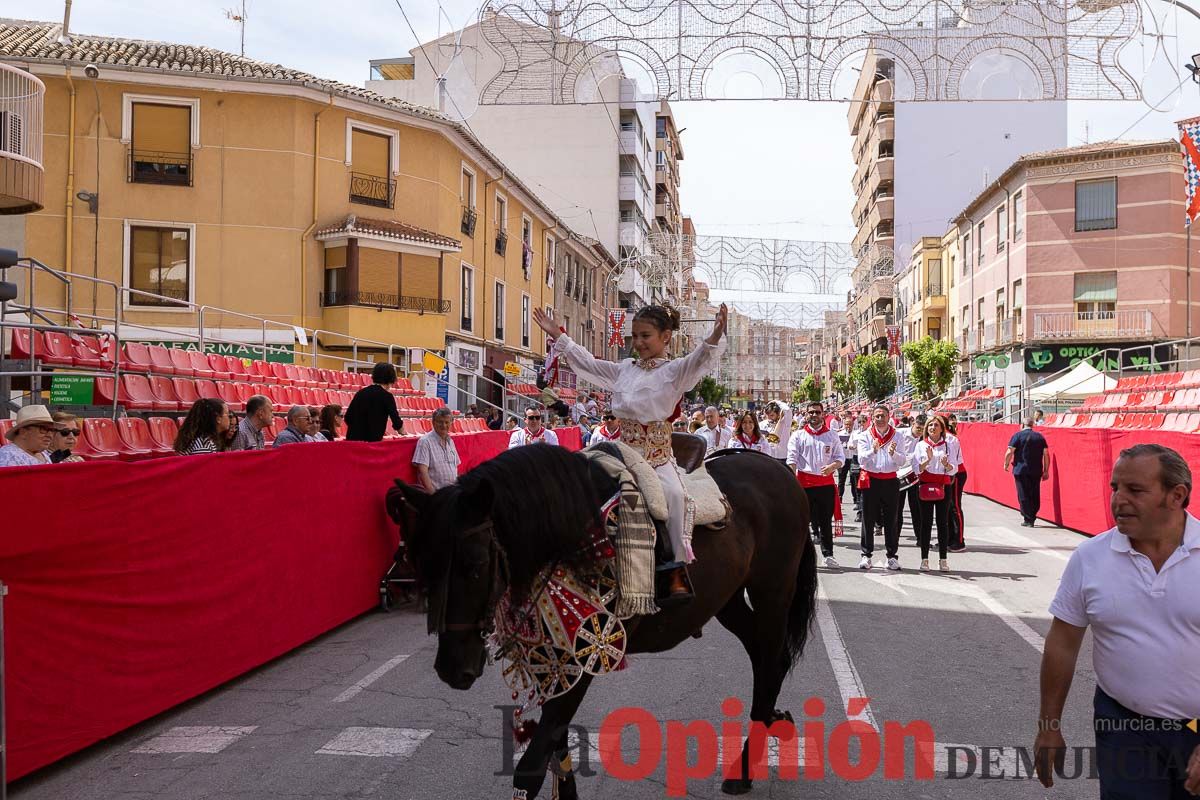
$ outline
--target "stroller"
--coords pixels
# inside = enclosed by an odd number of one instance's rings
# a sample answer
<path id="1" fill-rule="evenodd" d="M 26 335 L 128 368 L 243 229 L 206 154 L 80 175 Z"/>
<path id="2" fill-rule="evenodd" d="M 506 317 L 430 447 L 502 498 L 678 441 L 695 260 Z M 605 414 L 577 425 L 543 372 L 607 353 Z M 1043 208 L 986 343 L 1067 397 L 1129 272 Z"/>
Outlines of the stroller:
<path id="1" fill-rule="evenodd" d="M 415 573 L 408 560 L 406 544 L 401 540 L 393 558 L 393 562 L 381 578 L 379 586 L 380 606 L 385 613 L 400 605 L 411 603 L 418 595 L 417 583 Z"/>

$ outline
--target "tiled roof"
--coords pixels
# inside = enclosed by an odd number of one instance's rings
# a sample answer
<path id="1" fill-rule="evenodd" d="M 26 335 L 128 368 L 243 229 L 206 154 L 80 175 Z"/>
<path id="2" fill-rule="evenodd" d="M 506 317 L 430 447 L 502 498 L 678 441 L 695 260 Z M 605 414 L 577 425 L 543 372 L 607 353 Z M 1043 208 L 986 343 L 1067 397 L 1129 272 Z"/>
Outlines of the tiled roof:
<path id="1" fill-rule="evenodd" d="M 366 218 L 349 215 L 339 223 L 319 229 L 315 235 L 317 239 L 357 235 L 372 236 L 425 245 L 445 250 L 461 251 L 461 243 L 457 240 L 418 227 L 395 221 Z"/>
<path id="2" fill-rule="evenodd" d="M 71 33 L 69 45 L 58 42 L 62 25 L 48 22 L 0 19 L 0 58 L 32 61 L 67 62 L 134 69 L 275 82 L 302 86 L 383 105 L 433 119 L 448 120 L 445 116 L 432 110 L 350 85 L 314 76 L 304 72 L 208 47 Z"/>

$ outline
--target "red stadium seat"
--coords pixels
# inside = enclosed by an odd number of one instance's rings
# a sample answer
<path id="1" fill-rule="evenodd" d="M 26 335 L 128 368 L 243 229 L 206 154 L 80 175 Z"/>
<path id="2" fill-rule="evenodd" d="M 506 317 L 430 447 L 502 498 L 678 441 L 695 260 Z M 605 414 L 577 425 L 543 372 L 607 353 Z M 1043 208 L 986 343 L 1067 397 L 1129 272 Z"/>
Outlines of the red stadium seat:
<path id="1" fill-rule="evenodd" d="M 168 411 L 175 412 L 188 410 L 180 405 L 181 403 L 170 378 L 163 376 L 151 375 L 149 379 L 149 385 L 154 397 L 154 410 Z"/>
<path id="2" fill-rule="evenodd" d="M 262 387 L 258 387 L 266 390 L 262 393 L 269 397 L 272 402 L 276 407 L 276 411 L 282 410 L 278 407 L 291 405 L 290 399 L 283 386 L 277 385 L 269 385 Z"/>
<path id="3" fill-rule="evenodd" d="M 249 368 L 241 358 L 234 356 L 226 356 L 225 359 L 229 373 L 233 380 L 248 381 L 252 380 L 252 375 Z"/>
<path id="4" fill-rule="evenodd" d="M 195 391 L 199 398 L 216 399 L 224 400 L 220 393 L 217 385 L 214 381 L 206 379 L 199 379 L 195 381 Z"/>
<path id="5" fill-rule="evenodd" d="M 149 427 L 145 419 L 134 417 L 124 417 L 116 420 L 117 432 L 125 449 L 130 452 L 145 452 L 157 455 L 166 455 L 173 452 L 173 447 L 165 447 L 154 440 L 150 433 Z"/>
<path id="6" fill-rule="evenodd" d="M 135 460 L 151 456 L 151 450 L 128 444 L 122 440 L 116 424 L 113 420 L 105 418 L 89 418 L 84 420 L 84 435 L 95 450 L 105 453 L 115 453 L 123 460 Z"/>
<path id="7" fill-rule="evenodd" d="M 178 426 L 171 417 L 151 417 L 147 420 L 151 438 L 160 447 L 165 446 L 168 451 L 173 451 L 174 442 L 178 432 Z"/>
<path id="8" fill-rule="evenodd" d="M 201 398 L 197 388 L 195 381 L 183 378 L 176 378 L 172 380 L 173 388 L 180 404 L 180 410 L 190 410 L 191 406 Z"/>
<path id="9" fill-rule="evenodd" d="M 287 368 L 292 366 L 277 362 L 271 362 L 267 365 L 276 383 L 287 385 L 295 384 L 293 378 L 289 373 Z"/>
<path id="10" fill-rule="evenodd" d="M 255 378 L 257 382 L 275 383 L 277 381 L 269 363 L 261 360 L 256 360 L 251 362 L 249 371 L 251 376 Z"/>
<path id="11" fill-rule="evenodd" d="M 278 415 L 273 417 L 273 419 L 270 428 L 272 432 L 272 438 L 277 437 L 286 428 L 288 423 L 286 417 Z"/>
<path id="12" fill-rule="evenodd" d="M 236 412 L 240 412 L 244 410 L 244 402 L 239 393 L 239 386 L 246 386 L 247 396 L 253 393 L 248 385 L 244 384 L 236 384 L 227 382 L 215 383 L 215 387 L 219 395 L 220 399 L 224 400 L 230 409 Z"/>
<path id="13" fill-rule="evenodd" d="M 152 372 L 162 375 L 172 375 L 176 374 L 174 364 L 170 353 L 165 347 L 157 345 L 149 345 L 147 348 L 150 358 Z"/>
<path id="14" fill-rule="evenodd" d="M 11 359 L 29 359 L 32 352 L 35 357 L 40 357 L 44 350 L 44 344 L 41 331 L 33 330 L 30 338 L 31 331 L 27 328 L 12 328 Z M 32 340 L 32 349 L 30 344 Z"/>
<path id="15" fill-rule="evenodd" d="M 315 388 L 311 390 L 316 404 L 322 406 L 327 405 L 334 401 L 330 399 L 328 391 L 324 388 Z"/>
<path id="16" fill-rule="evenodd" d="M 117 452 L 97 450 L 88 438 L 86 434 L 86 419 L 79 419 L 78 422 L 83 433 L 77 437 L 75 446 L 72 451 L 73 455 L 78 455 L 89 461 L 94 460 L 111 460 L 118 459 L 119 455 Z"/>
<path id="17" fill-rule="evenodd" d="M 302 404 L 312 406 L 318 404 L 313 389 L 308 387 L 300 387 L 296 390 L 300 397 L 300 401 Z"/>
<path id="18" fill-rule="evenodd" d="M 183 377 L 194 377 L 195 375 L 188 351 L 180 348 L 173 348 L 166 348 L 176 375 Z"/>
<path id="19" fill-rule="evenodd" d="M 46 331 L 41 333 L 44 346 L 40 359 L 45 363 L 54 365 L 75 366 L 71 340 L 67 334 L 56 331 Z"/>
<path id="20" fill-rule="evenodd" d="M 149 373 L 153 368 L 148 346 L 137 342 L 127 342 L 123 347 L 123 354 L 121 359 L 120 368 L 122 372 Z"/>
<path id="21" fill-rule="evenodd" d="M 202 378 L 211 378 L 215 377 L 215 372 L 211 367 L 209 359 L 207 355 L 201 352 L 189 350 L 186 351 L 190 366 L 195 377 Z"/>
<path id="22" fill-rule="evenodd" d="M 233 380 L 227 358 L 223 355 L 215 353 L 209 353 L 206 357 L 208 368 L 212 373 L 213 380 Z"/>
<path id="23" fill-rule="evenodd" d="M 137 374 L 123 374 L 120 378 L 120 382 L 115 401 L 127 408 L 135 410 L 155 410 L 155 398 L 146 376 Z M 113 378 L 96 378 L 94 386 L 94 394 L 95 402 L 102 405 L 110 405 L 114 403 L 113 386 Z"/>

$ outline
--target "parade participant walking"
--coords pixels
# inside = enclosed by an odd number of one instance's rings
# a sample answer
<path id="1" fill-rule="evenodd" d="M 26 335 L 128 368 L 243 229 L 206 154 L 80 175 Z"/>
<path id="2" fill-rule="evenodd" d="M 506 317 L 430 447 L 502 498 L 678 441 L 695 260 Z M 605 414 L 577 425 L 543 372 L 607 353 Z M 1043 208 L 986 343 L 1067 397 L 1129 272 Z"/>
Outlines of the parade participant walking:
<path id="1" fill-rule="evenodd" d="M 953 487 L 952 505 L 950 511 L 950 528 L 951 532 L 949 548 L 949 552 L 962 552 L 966 550 L 965 537 L 965 526 L 962 505 L 962 498 L 965 491 L 967 476 L 966 465 L 964 460 L 955 476 L 955 483 Z M 951 413 L 947 418 L 947 439 L 954 442 L 958 442 L 957 431 L 957 417 Z"/>
<path id="2" fill-rule="evenodd" d="M 921 519 L 923 511 L 919 496 L 919 482 L 913 482 L 908 488 L 902 489 L 898 510 L 897 529 L 902 531 L 905 504 L 908 508 L 911 526 L 914 536 L 918 537 L 921 529 Z M 904 438 L 904 443 L 910 453 L 914 452 L 917 445 L 925 436 L 927 419 L 925 415 L 917 415 L 912 421 L 909 427 L 897 429 L 899 434 Z M 911 459 L 907 466 L 916 471 L 916 465 Z"/>
<path id="3" fill-rule="evenodd" d="M 898 559 L 899 533 L 897 526 L 897 509 L 899 502 L 899 484 L 896 472 L 908 459 L 910 455 L 889 420 L 890 414 L 887 405 L 879 404 L 872 410 L 873 424 L 852 436 L 860 466 L 859 486 L 862 493 L 861 556 L 859 569 L 871 570 L 875 539 L 875 523 L 882 518 L 888 570 L 901 569 Z"/>
<path id="4" fill-rule="evenodd" d="M 1011 465 L 1020 510 L 1023 518 L 1022 527 L 1034 527 L 1041 503 L 1040 484 L 1049 478 L 1049 459 L 1048 444 L 1042 434 L 1033 429 L 1037 419 L 1029 418 L 1024 421 L 1023 428 L 1011 437 L 1005 456 L 1004 467 L 1006 473 Z"/>
<path id="5" fill-rule="evenodd" d="M 811 402 L 807 407 L 807 422 L 791 438 L 787 460 L 788 466 L 796 471 L 797 477 L 808 498 L 812 523 L 817 528 L 825 567 L 830 568 L 840 567 L 833 555 L 833 520 L 839 509 L 836 494 L 835 475 L 845 461 L 845 453 L 837 433 L 829 429 L 821 402 Z"/>
<path id="6" fill-rule="evenodd" d="M 605 412 L 602 418 L 602 424 L 593 429 L 591 438 L 588 444 L 593 444 L 600 441 L 615 441 L 620 440 L 621 433 L 619 425 L 614 414 L 610 412 Z"/>
<path id="7" fill-rule="evenodd" d="M 556 434 L 551 430 L 543 426 L 544 413 L 540 407 L 532 405 L 526 409 L 525 419 L 526 423 L 526 428 L 518 428 L 511 434 L 508 447 L 510 449 L 521 446 L 540 443 L 554 445 L 559 444 Z"/>
<path id="8" fill-rule="evenodd" d="M 932 528 L 936 521 L 940 571 L 949 573 L 948 552 L 950 490 L 958 467 L 961 462 L 961 454 L 957 442 L 950 442 L 946 437 L 946 422 L 942 417 L 934 416 L 924 427 L 925 437 L 916 443 L 913 458 L 919 477 L 919 486 L 912 490 L 918 492 L 921 509 L 914 518 L 921 555 L 920 570 L 927 572 Z"/>
<path id="9" fill-rule="evenodd" d="M 782 462 L 786 462 L 792 430 L 792 409 L 788 404 L 781 407 L 778 402 L 772 401 L 767 404 L 765 414 L 766 418 L 761 425 L 761 429 L 765 436 L 769 447 L 768 453 Z"/>
<path id="10" fill-rule="evenodd" d="M 710 406 L 704 410 L 704 424 L 696 432 L 705 438 L 707 443 L 706 454 L 728 447 L 733 432 L 720 422 L 720 415 L 715 407 Z"/>
<path id="11" fill-rule="evenodd" d="M 735 433 L 729 443 L 729 448 L 754 450 L 770 455 L 770 446 L 766 437 L 760 430 L 757 416 L 752 411 L 747 411 L 738 420 Z"/>
<path id="12" fill-rule="evenodd" d="M 844 498 L 846 484 L 851 470 L 852 464 L 856 462 L 849 444 L 850 439 L 856 428 L 854 412 L 844 411 L 842 415 L 842 428 L 838 433 L 839 439 L 843 446 L 846 458 L 838 474 L 838 484 L 837 497 L 839 504 Z M 857 505 L 857 489 L 851 480 L 851 489 L 852 495 Z"/>
<path id="13" fill-rule="evenodd" d="M 715 366 L 724 348 L 722 340 L 728 320 L 727 306 L 721 304 L 712 332 L 696 349 L 683 358 L 672 360 L 666 356 L 673 332 L 679 329 L 680 314 L 672 308 L 657 305 L 645 306 L 637 312 L 632 322 L 632 348 L 639 358 L 615 362 L 598 359 L 576 343 L 542 309 L 535 309 L 534 318 L 539 327 L 554 339 L 551 356 L 566 357 L 576 374 L 598 387 L 611 392 L 610 410 L 618 418 L 622 442 L 641 452 L 660 479 L 667 502 L 669 538 L 674 560 L 668 580 L 671 597 L 687 597 L 690 593 L 684 580 L 682 565 L 694 560 L 688 498 L 672 452 L 670 419 L 679 414 L 682 395 L 693 388 L 703 375 Z M 716 410 L 710 407 L 705 414 L 718 431 Z M 716 444 L 728 444 L 728 432 Z"/>
<path id="14" fill-rule="evenodd" d="M 1062 715 L 1087 627 L 1092 626 L 1092 657 L 1096 683 L 1094 699 L 1095 764 L 1101 798 L 1182 798 L 1200 793 L 1200 739 L 1193 727 L 1200 710 L 1200 615 L 1195 599 L 1200 580 L 1200 521 L 1187 511 L 1193 482 L 1188 464 L 1178 453 L 1159 444 L 1142 444 L 1122 451 L 1112 471 L 1110 508 L 1117 526 L 1097 536 L 1080 541 L 1066 566 L 1050 610 L 1053 618 L 1041 661 L 1041 691 L 1034 765 L 1041 784 L 1052 787 L 1054 770 L 1061 776 L 1066 755 Z"/>

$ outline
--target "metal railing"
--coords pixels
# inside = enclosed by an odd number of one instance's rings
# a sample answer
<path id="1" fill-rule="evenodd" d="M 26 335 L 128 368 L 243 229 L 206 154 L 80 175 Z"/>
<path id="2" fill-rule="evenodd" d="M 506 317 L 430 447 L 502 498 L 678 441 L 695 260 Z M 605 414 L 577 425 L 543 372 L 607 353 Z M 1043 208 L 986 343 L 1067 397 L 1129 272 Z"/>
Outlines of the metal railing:
<path id="1" fill-rule="evenodd" d="M 449 300 L 442 300 L 434 298 L 401 295 L 389 293 L 371 292 L 328 291 L 320 293 L 321 307 L 359 306 L 444 314 L 449 313 L 451 304 Z"/>
<path id="2" fill-rule="evenodd" d="M 129 163 L 128 182 L 164 185 L 192 186 L 193 158 L 190 148 L 185 152 L 156 151 L 137 149 L 131 146 L 128 151 Z"/>
<path id="3" fill-rule="evenodd" d="M 473 238 L 476 226 L 478 214 L 476 210 L 472 208 L 464 206 L 462 212 L 462 217 L 460 227 L 460 231 L 464 234 Z"/>
<path id="4" fill-rule="evenodd" d="M 1150 309 L 1131 310 L 1119 309 L 1115 311 L 1089 312 L 1051 312 L 1034 314 L 1034 339 L 1106 338 L 1141 337 L 1153 335 L 1153 319 Z"/>
<path id="5" fill-rule="evenodd" d="M 931 282 L 926 285 L 925 296 L 928 298 L 939 296 L 944 296 L 945 294 L 942 283 L 940 282 Z"/>
<path id="6" fill-rule="evenodd" d="M 508 237 L 507 232 L 499 231 L 496 236 L 494 246 L 494 250 L 497 255 L 504 256 L 506 252 Z"/>
<path id="7" fill-rule="evenodd" d="M 39 169 L 43 169 L 43 115 L 45 86 L 43 82 L 28 72 L 11 65 L 0 63 L 0 151 L 5 157 L 25 161 Z"/>
<path id="8" fill-rule="evenodd" d="M 395 181 L 386 178 L 359 172 L 351 172 L 349 198 L 350 202 L 391 209 L 394 205 Z"/>

